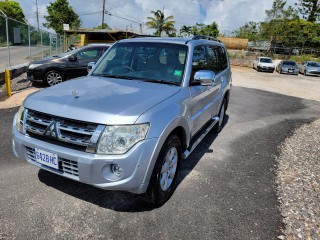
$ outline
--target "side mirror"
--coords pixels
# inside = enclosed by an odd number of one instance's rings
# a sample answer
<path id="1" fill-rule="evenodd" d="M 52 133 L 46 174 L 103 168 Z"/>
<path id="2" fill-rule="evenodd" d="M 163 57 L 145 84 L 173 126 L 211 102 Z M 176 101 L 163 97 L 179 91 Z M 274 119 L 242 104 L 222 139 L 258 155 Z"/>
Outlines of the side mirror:
<path id="1" fill-rule="evenodd" d="M 77 57 L 75 55 L 71 55 L 68 57 L 68 61 L 73 62 L 77 60 Z"/>
<path id="2" fill-rule="evenodd" d="M 203 86 L 211 86 L 215 81 L 216 74 L 212 71 L 208 70 L 200 70 L 196 72 L 194 76 L 194 81 L 199 83 Z"/>
<path id="3" fill-rule="evenodd" d="M 89 62 L 87 66 L 87 72 L 90 73 L 92 69 L 96 62 Z"/>

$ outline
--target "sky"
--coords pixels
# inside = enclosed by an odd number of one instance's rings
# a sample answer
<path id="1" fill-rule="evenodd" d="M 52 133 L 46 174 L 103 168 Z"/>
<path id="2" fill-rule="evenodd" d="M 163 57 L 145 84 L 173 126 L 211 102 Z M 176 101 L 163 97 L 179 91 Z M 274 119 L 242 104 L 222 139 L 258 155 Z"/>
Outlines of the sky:
<path id="1" fill-rule="evenodd" d="M 144 25 L 148 16 L 152 16 L 151 11 L 164 10 L 165 16 L 173 15 L 176 22 L 175 26 L 178 31 L 184 25 L 191 26 L 197 23 L 210 24 L 214 21 L 217 22 L 221 34 L 228 34 L 242 26 L 249 21 L 264 21 L 266 17 L 265 10 L 270 9 L 274 0 L 105 0 L 105 10 L 112 15 L 105 14 L 105 21 L 111 28 L 134 31 L 139 32 L 139 22 L 143 27 L 143 33 L 150 34 L 155 31 L 151 29 L 147 29 Z M 78 14 L 82 22 L 82 27 L 89 28 L 95 27 L 102 24 L 102 10 L 103 0 L 69 0 L 69 4 L 73 7 L 74 11 Z M 47 15 L 46 6 L 54 0 L 17 0 L 22 8 L 28 22 L 33 26 L 37 26 L 36 15 L 36 1 L 38 1 L 38 6 L 40 27 L 45 28 L 41 26 L 45 21 L 44 16 Z M 293 5 L 299 0 L 287 0 L 287 5 Z"/>

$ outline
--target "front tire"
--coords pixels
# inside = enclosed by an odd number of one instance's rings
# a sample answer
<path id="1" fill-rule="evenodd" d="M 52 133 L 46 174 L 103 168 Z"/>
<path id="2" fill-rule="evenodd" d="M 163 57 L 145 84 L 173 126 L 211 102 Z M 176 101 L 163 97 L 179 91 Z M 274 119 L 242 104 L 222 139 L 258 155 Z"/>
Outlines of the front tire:
<path id="1" fill-rule="evenodd" d="M 55 70 L 50 70 L 52 71 L 48 71 L 45 75 L 44 79 L 44 83 L 48 86 L 52 86 L 60 83 L 64 81 L 64 77 L 60 72 Z"/>
<path id="2" fill-rule="evenodd" d="M 165 142 L 161 149 L 151 177 L 147 191 L 145 194 L 145 200 L 152 203 L 156 205 L 160 205 L 164 203 L 169 200 L 175 189 L 178 175 L 181 156 L 181 142 L 179 138 L 175 135 L 170 135 Z"/>

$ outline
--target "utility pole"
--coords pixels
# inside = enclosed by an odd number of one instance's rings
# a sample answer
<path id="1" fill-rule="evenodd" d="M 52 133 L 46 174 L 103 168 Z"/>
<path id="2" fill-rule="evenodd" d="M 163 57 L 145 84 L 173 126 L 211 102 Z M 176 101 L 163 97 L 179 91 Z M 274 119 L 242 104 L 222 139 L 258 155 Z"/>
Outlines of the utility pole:
<path id="1" fill-rule="evenodd" d="M 38 0 L 36 0 L 36 11 L 37 21 L 38 31 L 39 29 L 39 18 L 38 5 Z"/>
<path id="2" fill-rule="evenodd" d="M 103 30 L 104 28 L 104 21 L 105 7 L 105 0 L 103 0 L 103 4 L 102 17 L 102 25 L 101 26 Z"/>

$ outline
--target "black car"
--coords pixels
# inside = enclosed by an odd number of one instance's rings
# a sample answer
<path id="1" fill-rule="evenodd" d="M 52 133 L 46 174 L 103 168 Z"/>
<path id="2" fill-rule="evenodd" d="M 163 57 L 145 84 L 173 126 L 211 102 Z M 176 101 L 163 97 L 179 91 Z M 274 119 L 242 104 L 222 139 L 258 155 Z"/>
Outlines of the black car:
<path id="1" fill-rule="evenodd" d="M 30 81 L 43 81 L 43 83 L 49 86 L 55 85 L 69 79 L 88 75 L 87 66 L 89 62 L 97 62 L 102 55 L 112 44 L 93 44 L 87 46 L 64 53 L 30 62 L 27 71 L 27 76 Z"/>

